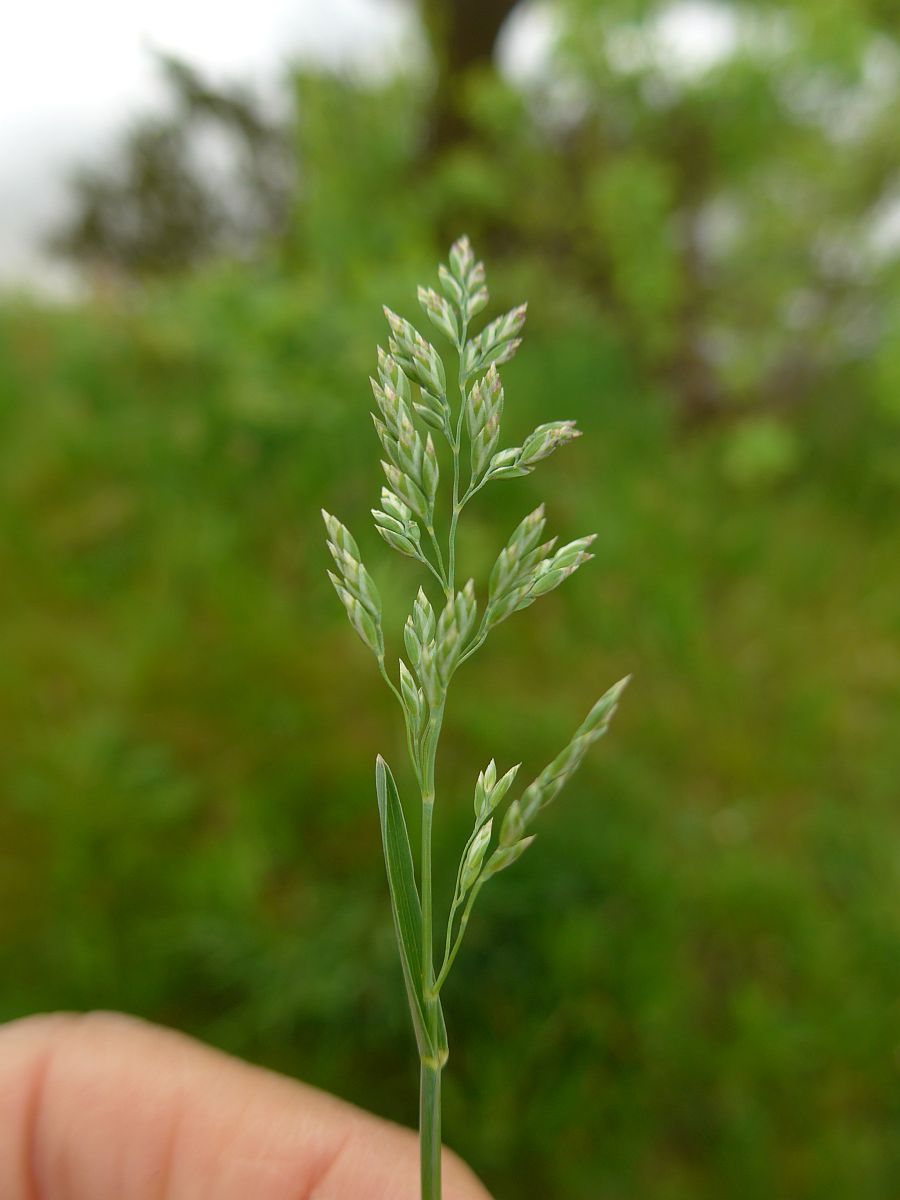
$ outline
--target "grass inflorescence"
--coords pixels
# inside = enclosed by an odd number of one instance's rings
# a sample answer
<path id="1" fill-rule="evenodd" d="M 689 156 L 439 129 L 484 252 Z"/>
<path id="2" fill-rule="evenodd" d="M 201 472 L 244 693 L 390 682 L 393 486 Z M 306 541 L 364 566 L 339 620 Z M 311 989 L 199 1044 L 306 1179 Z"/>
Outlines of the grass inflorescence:
<path id="1" fill-rule="evenodd" d="M 620 680 L 597 701 L 568 744 L 518 796 L 511 799 L 518 764 L 500 774 L 493 759 L 478 775 L 474 790 L 474 824 L 461 854 L 444 934 L 437 942 L 444 954 L 436 966 L 432 876 L 432 839 L 437 755 L 449 688 L 456 671 L 481 648 L 493 627 L 555 588 L 591 558 L 592 535 L 560 545 L 546 534 L 544 505 L 524 516 L 496 557 L 481 603 L 473 578 L 460 583 L 457 558 L 459 522 L 466 505 L 489 484 L 531 474 L 537 464 L 581 435 L 573 420 L 554 420 L 540 425 L 517 447 L 500 447 L 504 392 L 499 368 L 518 351 L 526 315 L 524 303 L 472 333 L 472 321 L 488 304 L 485 270 L 465 236 L 452 245 L 447 265 L 438 267 L 439 289 L 420 287 L 417 296 L 427 318 L 455 350 L 455 387 L 441 354 L 410 322 L 385 308 L 389 328 L 388 349 L 378 348 L 377 377 L 371 380 L 377 411 L 371 414 L 384 456 L 381 464 L 387 481 L 373 515 L 378 533 L 397 552 L 418 562 L 427 574 L 425 584 L 441 593 L 436 607 L 422 585 L 401 631 L 405 654 L 394 673 L 388 666 L 380 595 L 353 536 L 337 517 L 322 511 L 335 569 L 328 573 L 354 630 L 375 656 L 380 672 L 402 711 L 410 761 L 420 793 L 422 835 L 417 879 L 404 813 L 391 769 L 379 754 L 376 765 L 376 790 L 394 923 L 421 1066 L 420 1125 L 423 1200 L 440 1197 L 440 1127 L 441 1073 L 449 1055 L 440 995 L 460 949 L 477 896 L 488 881 L 515 863 L 534 841 L 534 821 L 574 773 L 590 746 L 606 732 L 627 679 Z M 448 511 L 441 513 L 441 442 L 452 471 Z"/>

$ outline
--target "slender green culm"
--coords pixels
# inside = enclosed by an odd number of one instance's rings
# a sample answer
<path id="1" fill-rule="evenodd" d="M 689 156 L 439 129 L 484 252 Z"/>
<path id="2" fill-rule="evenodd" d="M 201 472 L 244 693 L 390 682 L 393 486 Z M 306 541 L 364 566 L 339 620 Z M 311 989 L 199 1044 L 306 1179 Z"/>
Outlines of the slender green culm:
<path id="1" fill-rule="evenodd" d="M 421 1192 L 423 1200 L 438 1200 L 441 1192 L 441 1073 L 449 1055 L 440 995 L 458 954 L 477 896 L 487 881 L 514 863 L 533 842 L 532 823 L 577 769 L 590 745 L 605 734 L 627 679 L 616 684 L 599 699 L 563 751 L 498 815 L 517 777 L 517 765 L 500 775 L 493 760 L 479 773 L 474 790 L 474 825 L 461 855 L 451 904 L 435 960 L 432 872 L 432 830 L 436 803 L 435 766 L 449 687 L 457 669 L 481 647 L 492 627 L 553 589 L 591 558 L 591 535 L 557 547 L 555 538 L 546 539 L 543 504 L 523 518 L 497 556 L 480 606 L 474 580 L 458 583 L 457 545 L 460 517 L 467 504 L 488 484 L 529 474 L 540 461 L 580 435 L 573 420 L 555 420 L 539 426 L 517 447 L 499 448 L 504 395 L 499 368 L 517 352 L 527 310 L 523 304 L 472 333 L 470 324 L 488 302 L 484 268 L 464 236 L 451 247 L 448 263 L 438 269 L 439 289 L 419 288 L 418 299 L 431 324 L 453 345 L 456 384 L 437 349 L 407 320 L 385 309 L 389 330 L 387 349 L 378 348 L 376 377 L 371 380 L 377 411 L 371 414 L 382 449 L 386 484 L 373 514 L 377 531 L 392 549 L 418 562 L 427 574 L 425 584 L 441 597 L 435 609 L 424 587 L 420 587 L 401 633 L 405 652 L 394 672 L 387 665 L 380 596 L 348 529 L 335 516 L 322 512 L 335 570 L 328 573 L 355 631 L 375 656 L 380 672 L 402 711 L 410 761 L 420 794 L 422 832 L 417 878 L 404 812 L 391 770 L 380 755 L 376 763 L 376 790 L 390 897 L 405 985 L 420 1059 Z M 449 504 L 439 505 L 441 474 L 438 444 L 450 469 Z"/>

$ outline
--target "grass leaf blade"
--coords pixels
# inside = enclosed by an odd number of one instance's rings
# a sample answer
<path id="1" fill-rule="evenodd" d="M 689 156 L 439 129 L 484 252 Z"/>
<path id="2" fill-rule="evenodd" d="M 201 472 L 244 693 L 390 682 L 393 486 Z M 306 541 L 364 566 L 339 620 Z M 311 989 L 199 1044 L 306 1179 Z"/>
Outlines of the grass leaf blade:
<path id="1" fill-rule="evenodd" d="M 420 901 L 415 879 L 412 856 L 405 819 L 394 779 L 386 761 L 379 754 L 376 764 L 376 789 L 383 846 L 392 910 L 406 989 L 420 1057 L 438 1062 L 446 1057 L 446 1033 L 442 1011 L 438 1008 L 437 1045 L 428 1027 L 422 984 L 422 917 Z"/>

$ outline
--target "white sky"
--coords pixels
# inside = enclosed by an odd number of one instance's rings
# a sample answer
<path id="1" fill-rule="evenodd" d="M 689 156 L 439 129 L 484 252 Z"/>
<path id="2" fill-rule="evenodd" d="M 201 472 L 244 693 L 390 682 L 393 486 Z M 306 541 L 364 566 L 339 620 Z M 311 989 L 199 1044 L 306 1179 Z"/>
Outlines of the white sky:
<path id="1" fill-rule="evenodd" d="M 148 47 L 183 57 L 215 80 L 240 79 L 270 84 L 286 60 L 311 59 L 335 65 L 388 71 L 407 55 L 418 51 L 411 0 L 224 0 L 8 0 L 0 30 L 0 288 L 21 282 L 64 286 L 69 275 L 46 260 L 39 240 L 65 208 L 67 176 L 75 166 L 102 162 L 132 116 L 160 103 L 162 95 Z M 660 31 L 668 56 L 680 55 L 695 68 L 725 50 L 729 32 L 715 21 L 709 0 L 681 0 L 676 5 L 678 20 Z M 521 78 L 539 70 L 553 27 L 548 12 L 537 1 L 518 10 L 500 48 L 501 62 L 510 75 Z"/>
<path id="2" fill-rule="evenodd" d="M 404 0 L 257 0 L 241 4 L 216 0 L 9 0 L 0 35 L 0 285 L 46 276 L 47 266 L 36 243 L 64 205 L 66 173 L 75 165 L 99 161 L 133 113 L 144 111 L 160 98 L 148 46 L 181 55 L 214 78 L 269 80 L 285 59 L 307 57 L 336 64 L 375 66 L 383 59 L 395 61 L 410 44 L 412 24 Z"/>

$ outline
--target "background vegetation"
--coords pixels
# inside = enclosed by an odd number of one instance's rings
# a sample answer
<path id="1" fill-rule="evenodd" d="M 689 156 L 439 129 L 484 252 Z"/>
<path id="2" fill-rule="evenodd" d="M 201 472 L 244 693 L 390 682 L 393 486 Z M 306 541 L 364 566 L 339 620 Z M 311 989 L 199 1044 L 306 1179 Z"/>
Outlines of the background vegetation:
<path id="1" fill-rule="evenodd" d="M 150 203 L 135 142 L 79 198 L 64 244 L 94 282 L 85 300 L 59 307 L 10 296 L 0 311 L 0 1018 L 44 1008 L 109 1006 L 138 1012 L 314 1082 L 406 1123 L 414 1121 L 415 1076 L 378 843 L 371 768 L 377 749 L 401 763 L 399 731 L 365 651 L 350 638 L 325 576 L 319 505 L 342 513 L 361 541 L 399 626 L 414 578 L 364 530 L 379 485 L 366 389 L 385 302 L 404 313 L 450 236 L 466 228 L 492 268 L 495 305 L 531 299 L 525 347 L 505 372 L 511 438 L 558 409 L 589 435 L 540 476 L 501 485 L 475 506 L 464 557 L 472 573 L 545 490 L 560 529 L 599 532 L 596 562 L 570 585 L 499 629 L 489 651 L 463 672 L 448 721 L 436 870 L 448 889 L 477 771 L 490 755 L 537 769 L 563 744 L 598 691 L 629 670 L 636 676 L 613 731 L 545 821 L 541 844 L 485 898 L 449 987 L 446 1134 L 499 1196 L 601 1200 L 887 1200 L 900 1190 L 900 735 L 900 423 L 900 272 L 890 232 L 899 186 L 895 137 L 900 27 L 887 4 L 719 4 L 734 38 L 715 62 L 686 64 L 666 51 L 667 7 L 637 0 L 553 5 L 561 38 L 547 75 L 515 88 L 491 68 L 495 37 L 512 4 L 499 5 L 478 39 L 465 5 L 426 8 L 434 59 L 387 83 L 295 75 L 291 119 L 267 124 L 246 96 L 209 94 L 194 74 L 170 63 L 180 134 L 144 144 L 185 149 L 156 162 Z M 197 115 L 229 129 L 246 198 L 190 236 L 208 176 L 187 151 Z"/>

